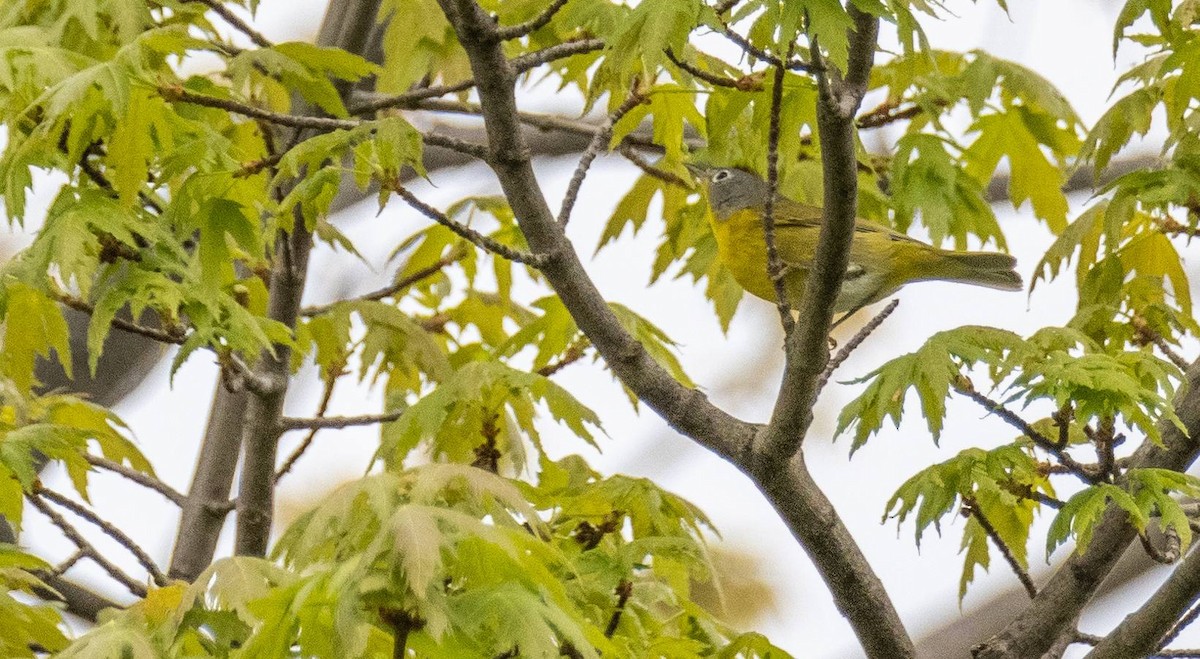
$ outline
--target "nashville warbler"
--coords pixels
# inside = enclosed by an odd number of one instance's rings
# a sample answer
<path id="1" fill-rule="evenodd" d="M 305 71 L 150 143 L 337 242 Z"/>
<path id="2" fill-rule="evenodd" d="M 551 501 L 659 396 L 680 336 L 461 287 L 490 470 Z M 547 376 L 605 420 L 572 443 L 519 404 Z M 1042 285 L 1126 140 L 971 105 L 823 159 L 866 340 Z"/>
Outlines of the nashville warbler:
<path id="1" fill-rule="evenodd" d="M 1004 290 L 1022 290 L 1022 280 L 1015 271 L 1016 259 L 1008 254 L 985 252 L 958 252 L 939 249 L 876 223 L 858 219 L 850 250 L 849 263 L 834 309 L 836 313 L 850 313 L 889 296 L 908 283 L 935 280 L 957 282 Z M 688 166 L 703 182 L 711 211 L 710 218 L 720 258 L 743 288 L 755 296 L 772 302 L 776 300 L 775 289 L 767 273 L 767 252 L 762 223 L 769 185 L 755 174 L 736 168 L 705 168 Z M 776 195 L 773 213 L 777 251 L 785 268 L 784 287 L 789 304 L 794 308 L 799 306 L 807 270 L 815 252 L 822 220 L 822 209 Z"/>

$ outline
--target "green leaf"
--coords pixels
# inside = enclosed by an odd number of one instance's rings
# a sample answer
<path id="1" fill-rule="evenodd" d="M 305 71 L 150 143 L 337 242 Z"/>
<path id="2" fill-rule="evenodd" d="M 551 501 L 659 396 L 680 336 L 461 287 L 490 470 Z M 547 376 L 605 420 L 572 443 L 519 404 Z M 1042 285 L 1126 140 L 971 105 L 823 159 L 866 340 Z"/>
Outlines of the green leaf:
<path id="1" fill-rule="evenodd" d="M 1093 532 L 1111 503 L 1128 513 L 1128 521 L 1140 532 L 1144 530 L 1148 521 L 1147 517 L 1135 500 L 1126 490 L 1114 485 L 1101 483 L 1089 487 L 1072 496 L 1058 512 L 1052 522 L 1048 532 L 1046 549 L 1047 557 L 1060 545 L 1072 536 L 1076 541 L 1077 552 L 1082 555 L 1089 546 Z"/>
<path id="2" fill-rule="evenodd" d="M 41 292 L 25 284 L 10 280 L 5 286 L 7 299 L 3 347 L 0 351 L 5 371 L 20 390 L 27 391 L 35 384 L 34 365 L 37 357 L 49 358 L 51 351 L 55 352 L 58 360 L 70 378 L 72 373 L 68 329 L 58 304 Z"/>
<path id="3" fill-rule="evenodd" d="M 865 392 L 846 406 L 839 415 L 836 433 L 840 434 L 851 428 L 855 428 L 852 452 L 862 446 L 869 437 L 880 430 L 885 419 L 890 417 L 898 428 L 908 390 L 915 389 L 921 401 L 923 414 L 935 442 L 939 439 L 946 411 L 945 402 L 951 387 L 960 378 L 963 367 L 979 362 L 987 363 L 998 369 L 1005 355 L 1022 347 L 1022 339 L 1012 332 L 993 328 L 972 326 L 937 333 L 915 352 L 899 357 L 854 382 L 870 382 Z"/>

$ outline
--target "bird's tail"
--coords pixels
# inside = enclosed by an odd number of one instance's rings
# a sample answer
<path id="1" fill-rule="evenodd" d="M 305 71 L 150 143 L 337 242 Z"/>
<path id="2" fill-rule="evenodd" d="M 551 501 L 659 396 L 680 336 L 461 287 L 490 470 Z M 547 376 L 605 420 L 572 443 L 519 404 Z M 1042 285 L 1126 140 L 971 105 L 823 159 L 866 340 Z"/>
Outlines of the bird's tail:
<path id="1" fill-rule="evenodd" d="M 932 279 L 963 283 L 1003 290 L 1019 291 L 1023 288 L 1022 278 L 1015 270 L 1017 261 L 1012 255 L 989 252 L 957 252 L 940 250 L 942 266 L 938 268 L 938 275 Z"/>

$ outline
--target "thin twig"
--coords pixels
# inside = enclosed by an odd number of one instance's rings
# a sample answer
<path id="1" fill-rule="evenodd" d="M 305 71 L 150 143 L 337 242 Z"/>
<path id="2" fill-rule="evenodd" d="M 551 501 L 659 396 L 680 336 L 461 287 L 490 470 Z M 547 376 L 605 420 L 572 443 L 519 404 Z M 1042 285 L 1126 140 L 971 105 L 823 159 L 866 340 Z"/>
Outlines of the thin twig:
<path id="1" fill-rule="evenodd" d="M 143 598 L 147 595 L 146 587 L 134 579 L 106 558 L 76 529 L 61 515 L 52 508 L 38 494 L 27 494 L 27 500 L 54 524 L 75 546 L 119 583 L 136 596 Z"/>
<path id="2" fill-rule="evenodd" d="M 304 429 L 314 430 L 319 429 L 343 429 L 349 427 L 394 422 L 402 416 L 402 411 L 388 413 L 351 416 L 331 416 L 311 418 L 305 418 L 285 417 L 280 419 L 280 426 L 284 431 Z"/>
<path id="3" fill-rule="evenodd" d="M 714 74 L 703 70 L 676 56 L 672 49 L 668 48 L 663 51 L 668 59 L 678 67 L 691 75 L 712 85 L 745 91 L 760 91 L 762 87 L 761 81 L 757 81 L 756 86 L 747 89 L 741 81 L 749 78 L 748 76 L 738 80 Z"/>
<path id="4" fill-rule="evenodd" d="M 400 94 L 388 95 L 366 92 L 355 93 L 355 97 L 363 100 L 350 109 L 350 114 L 359 115 L 390 108 L 404 108 L 413 106 L 417 102 L 466 91 L 474 87 L 476 83 L 473 78 L 453 84 L 427 87 L 411 90 Z M 578 54 L 592 52 L 604 48 L 604 42 L 598 39 L 579 39 L 565 42 L 540 50 L 515 57 L 511 61 L 511 66 L 520 73 L 553 61 Z"/>
<path id="5" fill-rule="evenodd" d="M 112 327 L 149 338 L 164 343 L 180 345 L 186 338 L 183 331 L 179 330 L 170 331 L 141 325 L 115 316 L 110 322 Z M 59 302 L 72 309 L 91 315 L 95 313 L 95 306 L 81 299 L 59 291 L 51 291 L 51 296 Z"/>
<path id="6" fill-rule="evenodd" d="M 1182 371 L 1186 371 L 1190 363 L 1177 353 L 1160 333 L 1151 328 L 1141 316 L 1134 316 L 1131 323 L 1135 331 L 1134 341 L 1141 345 L 1152 343 L 1178 368 Z"/>
<path id="7" fill-rule="evenodd" d="M 1031 599 L 1037 596 L 1037 589 L 1027 570 L 1019 562 L 1011 549 L 983 513 L 975 499 L 964 497 L 964 506 L 967 511 L 976 521 L 999 550 L 1014 572 Z"/>
<path id="8" fill-rule="evenodd" d="M 635 90 L 605 121 L 595 133 L 588 147 L 582 155 L 570 181 L 561 206 L 557 221 L 560 226 L 565 227 L 569 221 L 571 212 L 576 201 L 584 179 L 592 163 L 602 150 L 606 150 L 616 124 L 632 109 L 643 102 L 645 97 Z"/>
<path id="9" fill-rule="evenodd" d="M 786 61 L 761 49 L 754 45 L 722 20 L 722 34 L 746 53 L 775 67 L 796 71 L 800 71 L 808 73 L 816 73 L 822 68 L 817 62 L 810 63 L 788 57 Z"/>
<path id="10" fill-rule="evenodd" d="M 562 131 L 592 137 L 600 127 L 596 124 L 570 119 L 555 115 L 527 112 L 517 112 L 515 116 L 519 122 L 543 131 Z M 479 104 L 435 99 L 419 103 L 419 109 L 437 112 L 482 116 L 483 110 Z M 630 145 L 661 152 L 662 147 L 653 143 L 651 139 L 632 134 L 623 138 L 623 144 Z M 685 143 L 691 148 L 698 148 L 705 145 L 700 139 L 685 138 Z"/>
<path id="11" fill-rule="evenodd" d="M 787 270 L 779 255 L 775 233 L 775 204 L 778 187 L 778 167 L 782 96 L 782 91 L 785 72 L 783 66 L 774 66 L 769 123 L 767 161 L 767 195 L 762 222 L 762 227 L 767 253 L 766 273 L 773 284 L 778 312 L 786 335 L 790 335 L 795 325 L 784 281 Z"/>
<path id="12" fill-rule="evenodd" d="M 899 298 L 892 300 L 889 304 L 860 329 L 836 354 L 829 362 L 818 381 L 817 388 L 818 394 L 826 385 L 834 372 L 865 340 L 871 334 L 892 314 L 899 304 Z"/>
<path id="13" fill-rule="evenodd" d="M 640 169 L 646 174 L 652 177 L 665 182 L 676 185 L 689 190 L 693 189 L 692 183 L 673 173 L 657 167 L 650 163 L 639 154 L 629 145 L 623 145 L 618 148 L 618 152 L 630 162 Z"/>
<path id="14" fill-rule="evenodd" d="M 53 567 L 49 574 L 56 576 L 60 576 L 69 570 L 81 559 L 87 557 L 87 553 L 82 549 L 78 549 L 68 557 Z"/>
<path id="15" fill-rule="evenodd" d="M 1160 228 L 1164 233 L 1176 235 L 1183 235 L 1191 238 L 1200 237 L 1200 229 L 1191 227 L 1170 217 L 1164 219 L 1159 221 Z"/>
<path id="16" fill-rule="evenodd" d="M 1139 533 L 1138 538 L 1145 552 L 1153 561 L 1166 565 L 1171 565 L 1178 561 L 1179 557 L 1178 537 L 1176 533 L 1176 542 L 1171 542 L 1168 535 L 1168 547 L 1164 550 L 1159 550 L 1145 533 Z"/>
<path id="17" fill-rule="evenodd" d="M 273 46 L 272 42 L 231 11 L 218 0 L 191 0 L 200 2 L 208 7 L 222 18 L 227 23 L 245 35 L 254 43 L 261 48 L 269 48 Z"/>
<path id="18" fill-rule="evenodd" d="M 618 584 L 615 591 L 617 595 L 617 601 L 616 606 L 609 620 L 604 633 L 606 637 L 611 638 L 615 633 L 619 625 L 625 607 L 632 593 L 633 585 L 630 581 L 623 579 Z"/>
<path id="19" fill-rule="evenodd" d="M 536 268 L 544 266 L 552 258 L 552 254 L 535 254 L 516 249 L 500 243 L 467 226 L 453 220 L 448 217 L 443 213 L 423 202 L 401 185 L 397 184 L 393 188 L 407 203 L 422 214 L 449 229 L 456 234 L 484 250 L 500 256 L 509 260 Z"/>
<path id="20" fill-rule="evenodd" d="M 1200 602 L 1192 606 L 1172 627 L 1164 636 L 1158 646 L 1160 651 L 1176 639 L 1179 634 L 1186 628 L 1192 624 L 1200 615 Z"/>
<path id="21" fill-rule="evenodd" d="M 95 526 L 131 553 L 148 573 L 156 585 L 163 586 L 168 583 L 168 579 L 147 552 L 120 529 L 111 523 L 99 517 L 96 513 L 59 493 L 44 487 L 37 487 L 34 492 L 34 497 L 43 497 L 87 521 Z"/>
<path id="22" fill-rule="evenodd" d="M 329 312 L 338 305 L 348 303 L 376 301 L 391 297 L 411 286 L 442 271 L 446 267 L 462 259 L 464 255 L 463 251 L 456 250 L 432 264 L 420 269 L 388 286 L 347 300 L 341 300 L 326 304 L 306 307 L 300 310 L 300 315 L 308 317 L 319 315 Z"/>
<path id="23" fill-rule="evenodd" d="M 552 4 L 535 17 L 521 24 L 505 27 L 498 27 L 496 36 L 503 41 L 518 39 L 546 26 L 563 6 L 567 4 L 568 0 L 555 0 Z"/>
<path id="24" fill-rule="evenodd" d="M 954 385 L 955 391 L 971 399 L 1010 425 L 1019 430 L 1039 447 L 1053 455 L 1069 472 L 1087 483 L 1092 484 L 1096 482 L 1096 478 L 1092 471 L 1077 461 L 1066 452 L 1065 448 L 1052 441 L 1037 431 L 1026 421 L 997 402 L 969 387 L 969 382 Z"/>
<path id="25" fill-rule="evenodd" d="M 714 10 L 717 15 L 722 15 L 730 10 L 742 0 L 723 0 L 714 6 Z"/>
<path id="26" fill-rule="evenodd" d="M 104 174 L 89 162 L 88 162 L 86 153 L 80 160 L 78 164 L 80 168 L 89 179 L 98 186 L 107 191 L 116 195 L 115 191 L 111 183 Z M 161 214 L 163 210 L 162 206 L 155 200 L 143 191 L 139 190 L 138 196 L 143 205 L 157 213 Z"/>
<path id="27" fill-rule="evenodd" d="M 487 146 L 458 138 L 431 132 L 422 132 L 422 138 L 425 144 L 439 147 L 459 152 L 483 161 L 488 161 L 490 153 Z"/>
<path id="28" fill-rule="evenodd" d="M 275 477 L 276 482 L 282 479 L 292 468 L 312 444 L 320 427 L 312 427 L 305 437 L 285 460 L 276 472 Z M 330 368 L 330 375 L 326 378 L 321 398 L 315 415 L 316 419 L 323 419 L 327 413 L 337 379 L 344 373 L 342 368 Z"/>
<path id="29" fill-rule="evenodd" d="M 157 492 L 173 503 L 182 506 L 186 498 L 184 495 L 157 478 L 133 469 L 122 464 L 102 457 L 90 454 L 84 454 L 85 459 L 93 466 L 116 473 L 135 483 Z"/>
<path id="30" fill-rule="evenodd" d="M 166 85 L 159 88 L 160 95 L 167 100 L 215 108 L 281 126 L 323 131 L 342 130 L 351 130 L 362 126 L 364 122 L 360 120 L 290 114 L 274 112 L 241 102 L 189 91 L 179 85 Z"/>
<path id="31" fill-rule="evenodd" d="M 901 108 L 892 103 L 885 102 L 872 110 L 859 116 L 856 121 L 856 126 L 860 129 L 871 129 L 881 127 L 899 121 L 912 118 L 923 112 L 923 108 L 917 105 L 913 105 Z"/>
<path id="32" fill-rule="evenodd" d="M 568 347 L 559 361 L 548 364 L 538 369 L 536 373 L 544 377 L 548 377 L 553 375 L 567 366 L 581 359 L 586 353 L 586 348 L 590 345 L 590 341 L 585 337 L 583 337 L 573 343 Z"/>

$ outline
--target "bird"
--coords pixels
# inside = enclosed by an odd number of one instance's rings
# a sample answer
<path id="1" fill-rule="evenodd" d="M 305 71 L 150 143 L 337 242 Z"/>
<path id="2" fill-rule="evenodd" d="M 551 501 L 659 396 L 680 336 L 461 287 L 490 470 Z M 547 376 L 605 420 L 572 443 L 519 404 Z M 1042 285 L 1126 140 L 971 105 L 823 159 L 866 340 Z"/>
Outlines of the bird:
<path id="1" fill-rule="evenodd" d="M 994 252 L 964 252 L 941 249 L 871 221 L 856 219 L 848 265 L 833 311 L 844 314 L 835 326 L 863 307 L 890 296 L 909 283 L 924 281 L 949 281 L 1008 291 L 1022 291 L 1023 284 L 1012 255 Z M 730 167 L 710 167 L 691 164 L 687 166 L 702 183 L 710 210 L 710 222 L 721 260 L 744 290 L 773 304 L 777 299 L 774 285 L 767 272 L 767 247 L 762 224 L 769 192 L 768 183 L 752 171 Z M 800 304 L 806 277 L 816 249 L 823 213 L 821 207 L 804 204 L 776 193 L 773 208 L 775 243 L 782 266 L 786 302 L 795 310 Z"/>

